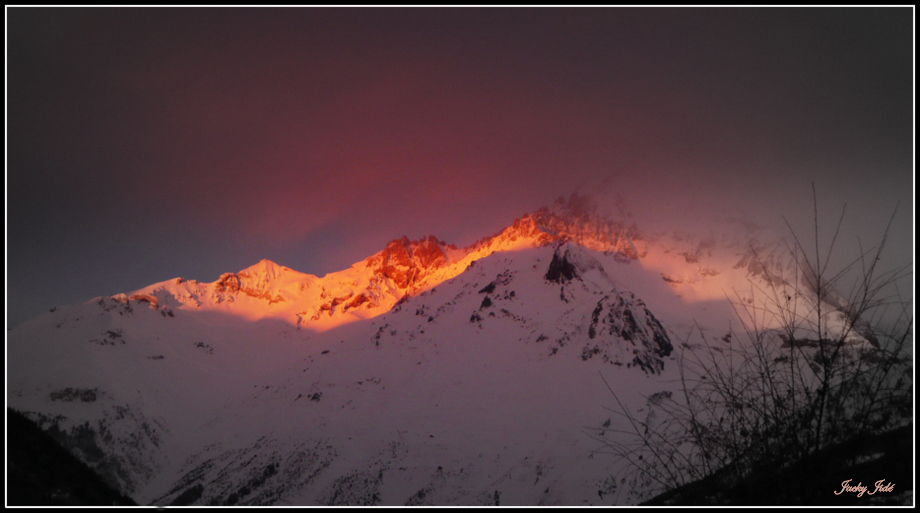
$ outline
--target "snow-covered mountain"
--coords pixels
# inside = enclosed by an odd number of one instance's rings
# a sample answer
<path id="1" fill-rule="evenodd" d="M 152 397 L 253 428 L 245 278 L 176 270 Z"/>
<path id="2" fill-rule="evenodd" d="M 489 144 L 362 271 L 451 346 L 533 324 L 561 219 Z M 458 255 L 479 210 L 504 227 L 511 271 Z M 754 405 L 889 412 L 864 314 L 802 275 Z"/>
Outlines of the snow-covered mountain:
<path id="1" fill-rule="evenodd" d="M 582 198 L 574 197 L 515 220 L 508 228 L 463 249 L 430 236 L 413 242 L 404 237 L 347 269 L 318 278 L 265 260 L 211 283 L 175 278 L 134 291 L 62 308 L 21 325 L 8 333 L 8 404 L 38 422 L 111 483 L 142 504 L 606 504 L 634 502 L 645 491 L 621 479 L 622 462 L 601 454 L 591 434 L 618 427 L 604 379 L 640 412 L 647 398 L 676 390 L 675 352 L 691 327 L 699 325 L 716 342 L 728 332 L 733 313 L 725 294 L 745 303 L 759 301 L 757 284 L 790 275 L 780 245 L 751 244 L 745 237 L 719 240 L 641 234 L 635 224 L 604 219 Z"/>
<path id="2" fill-rule="evenodd" d="M 633 241 L 638 235 L 634 224 L 628 228 L 605 219 L 594 218 L 596 211 L 587 210 L 584 199 L 574 196 L 571 201 L 559 201 L 552 209 L 544 208 L 515 220 L 511 226 L 462 250 L 430 236 L 412 242 L 406 236 L 389 242 L 383 250 L 341 271 L 320 277 L 301 273 L 266 260 L 235 273 L 225 273 L 213 284 L 178 278 L 154 284 L 131 293 L 112 296 L 113 300 L 129 305 L 131 301 L 143 302 L 167 315 L 177 308 L 223 313 L 252 320 L 276 319 L 310 331 L 324 331 L 339 325 L 376 316 L 389 310 L 400 300 L 431 288 L 464 272 L 472 262 L 496 253 L 536 247 L 571 238 L 584 247 L 614 253 L 622 262 L 639 257 Z"/>

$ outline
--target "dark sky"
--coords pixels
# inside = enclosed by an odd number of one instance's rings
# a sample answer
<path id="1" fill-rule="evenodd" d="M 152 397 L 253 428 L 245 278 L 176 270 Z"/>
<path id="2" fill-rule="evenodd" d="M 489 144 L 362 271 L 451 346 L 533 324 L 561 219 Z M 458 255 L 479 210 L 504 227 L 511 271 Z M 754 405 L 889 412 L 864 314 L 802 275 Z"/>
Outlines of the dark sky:
<path id="1" fill-rule="evenodd" d="M 867 236 L 877 232 L 900 200 L 894 243 L 902 261 L 910 262 L 913 233 L 913 9 L 859 9 L 65 9 L 8 8 L 7 282 L 9 327 L 55 306 L 134 289 L 177 276 L 209 281 L 267 258 L 301 271 L 320 275 L 341 269 L 381 249 L 390 238 L 432 234 L 461 246 L 495 232 L 522 214 L 575 191 L 596 193 L 603 204 L 619 195 L 642 224 L 662 226 L 709 216 L 745 215 L 764 223 L 810 218 L 813 181 L 830 223 L 845 202 L 852 229 Z"/>

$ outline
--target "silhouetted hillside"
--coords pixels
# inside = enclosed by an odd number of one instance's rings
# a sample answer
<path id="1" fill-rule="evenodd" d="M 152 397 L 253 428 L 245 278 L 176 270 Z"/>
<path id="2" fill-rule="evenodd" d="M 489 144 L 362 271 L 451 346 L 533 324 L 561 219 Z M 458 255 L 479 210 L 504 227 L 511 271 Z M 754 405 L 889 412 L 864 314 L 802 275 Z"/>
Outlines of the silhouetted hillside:
<path id="1" fill-rule="evenodd" d="M 25 506 L 49 505 L 56 506 L 93 505 L 137 505 L 134 501 L 107 486 L 97 474 L 58 444 L 54 439 L 26 417 L 12 409 L 8 409 L 7 428 L 8 445 L 7 464 L 7 493 L 8 505 Z"/>
<path id="2" fill-rule="evenodd" d="M 911 505 L 913 484 L 913 468 L 909 454 L 913 454 L 912 439 L 913 426 L 909 425 L 889 432 L 851 440 L 823 450 L 803 461 L 798 462 L 789 467 L 757 472 L 738 482 L 733 482 L 735 476 L 731 469 L 724 469 L 707 478 L 683 486 L 673 491 L 662 494 L 642 504 L 651 506 L 672 505 L 720 505 L 746 506 L 765 505 L 846 506 Z M 869 490 L 860 496 L 855 492 L 845 491 L 839 494 L 845 480 L 852 480 L 848 485 L 855 486 L 861 484 Z M 895 484 L 890 492 L 879 491 L 871 495 L 878 480 Z"/>

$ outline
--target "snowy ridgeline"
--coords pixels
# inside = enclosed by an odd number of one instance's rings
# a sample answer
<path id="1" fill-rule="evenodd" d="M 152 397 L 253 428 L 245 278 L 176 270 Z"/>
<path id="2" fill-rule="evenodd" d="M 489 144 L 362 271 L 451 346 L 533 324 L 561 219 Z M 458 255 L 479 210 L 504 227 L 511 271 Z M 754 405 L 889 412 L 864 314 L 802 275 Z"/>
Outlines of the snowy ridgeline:
<path id="1" fill-rule="evenodd" d="M 691 327 L 700 326 L 709 344 L 725 338 L 733 313 L 723 291 L 782 270 L 780 265 L 751 264 L 740 247 L 694 242 L 667 246 L 605 224 L 608 236 L 592 239 L 594 250 L 579 244 L 580 231 L 545 227 L 559 220 L 540 212 L 469 248 L 457 249 L 434 238 L 392 241 L 385 250 L 341 272 L 317 278 L 266 261 L 208 284 L 176 279 L 130 293 L 63 308 L 17 327 L 8 334 L 9 406 L 26 413 L 115 486 L 142 504 L 518 504 L 571 505 L 635 503 L 656 490 L 624 478 L 624 462 L 602 453 L 596 437 L 623 427 L 604 379 L 632 412 L 647 412 L 649 399 L 673 393 L 678 383 L 675 355 L 693 346 L 684 342 Z"/>

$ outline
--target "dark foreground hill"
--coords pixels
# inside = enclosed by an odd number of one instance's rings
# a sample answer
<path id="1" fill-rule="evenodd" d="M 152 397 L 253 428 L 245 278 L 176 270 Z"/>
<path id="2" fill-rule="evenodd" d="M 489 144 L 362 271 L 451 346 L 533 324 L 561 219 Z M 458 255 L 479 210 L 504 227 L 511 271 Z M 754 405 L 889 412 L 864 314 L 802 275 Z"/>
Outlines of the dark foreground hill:
<path id="1" fill-rule="evenodd" d="M 655 497 L 641 505 L 745 506 L 795 505 L 810 506 L 902 506 L 912 504 L 914 472 L 910 456 L 913 452 L 913 424 L 891 431 L 854 439 L 822 450 L 808 458 L 785 468 L 757 472 L 737 482 L 731 470 L 723 470 L 708 477 Z M 857 491 L 843 491 L 843 482 L 851 480 L 847 485 L 854 487 L 861 485 L 868 489 L 860 495 Z M 890 491 L 876 490 L 876 482 L 882 480 L 882 486 L 893 484 Z"/>
<path id="2" fill-rule="evenodd" d="M 58 444 L 55 440 L 22 414 L 12 409 L 7 409 L 7 428 L 8 452 L 7 459 L 7 495 L 8 505 L 25 506 L 128 505 L 137 505 L 134 501 L 110 488 L 97 474 Z"/>

